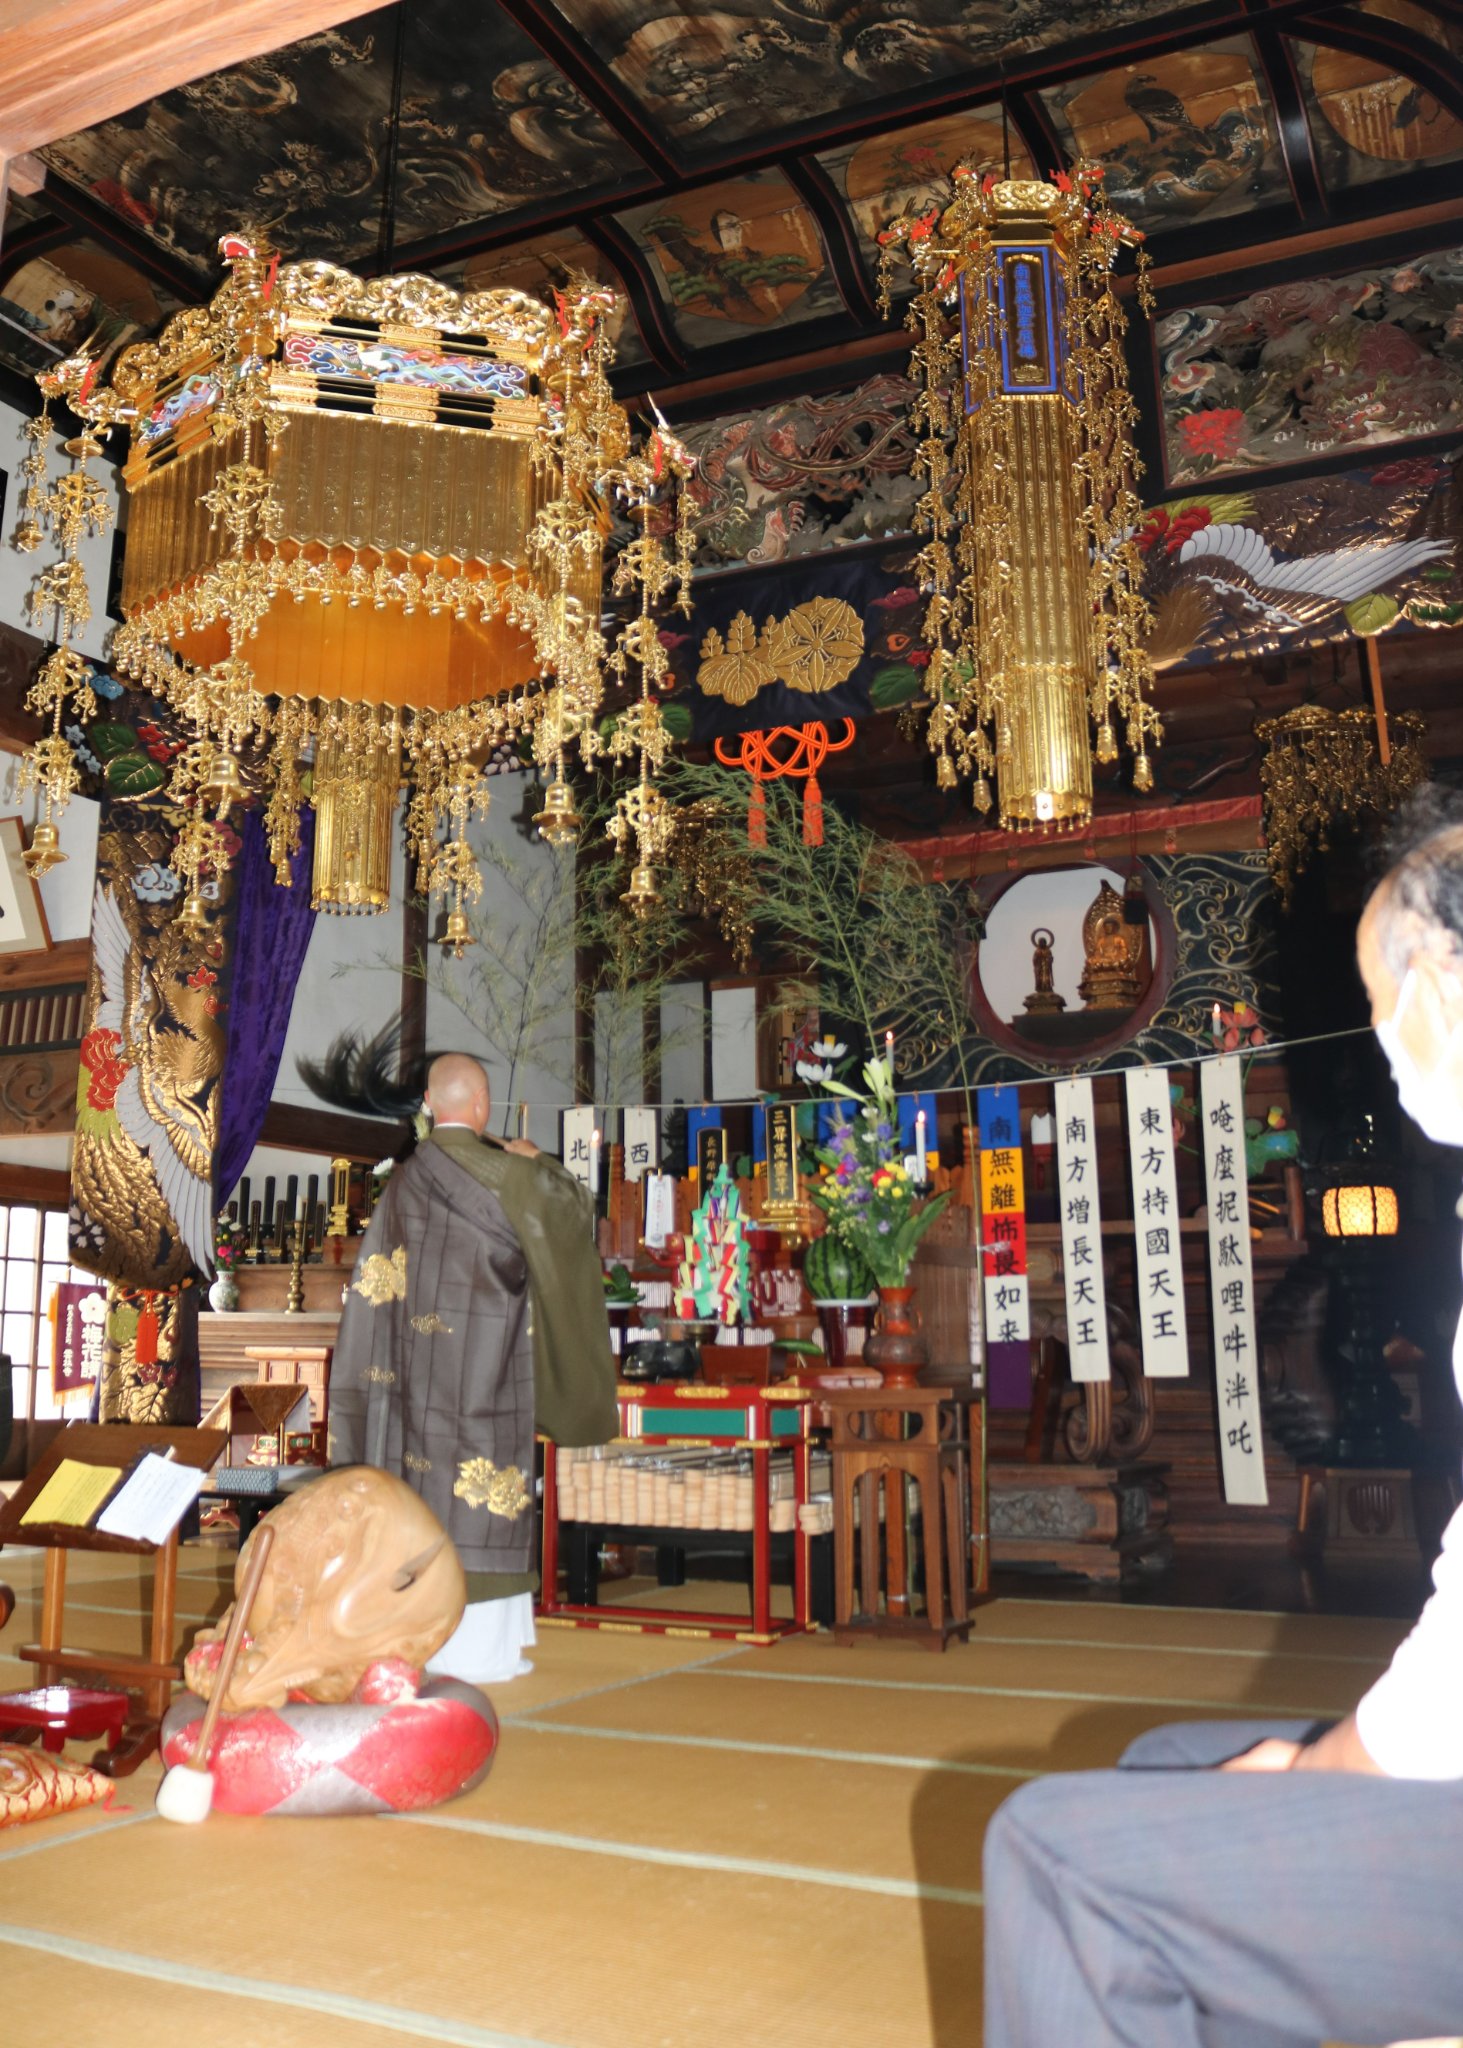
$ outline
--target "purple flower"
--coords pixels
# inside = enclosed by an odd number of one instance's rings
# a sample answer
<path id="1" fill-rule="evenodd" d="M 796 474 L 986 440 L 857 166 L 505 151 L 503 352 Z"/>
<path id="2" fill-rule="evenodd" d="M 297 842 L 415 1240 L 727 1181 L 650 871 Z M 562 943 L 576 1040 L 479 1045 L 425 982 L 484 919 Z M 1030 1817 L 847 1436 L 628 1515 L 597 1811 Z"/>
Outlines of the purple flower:
<path id="1" fill-rule="evenodd" d="M 880 1122 L 876 1127 L 876 1137 L 882 1141 L 888 1141 L 891 1135 L 891 1126 L 886 1122 Z"/>
<path id="2" fill-rule="evenodd" d="M 886 1219 L 879 1221 L 877 1228 L 880 1235 L 889 1234 L 891 1227 L 891 1223 Z"/>

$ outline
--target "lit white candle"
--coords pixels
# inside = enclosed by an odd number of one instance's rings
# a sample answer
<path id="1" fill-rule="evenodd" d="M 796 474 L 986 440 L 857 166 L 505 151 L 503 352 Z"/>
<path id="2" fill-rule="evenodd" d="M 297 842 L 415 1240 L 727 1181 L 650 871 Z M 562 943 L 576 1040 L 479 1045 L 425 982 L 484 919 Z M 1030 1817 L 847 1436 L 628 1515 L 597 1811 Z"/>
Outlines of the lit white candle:
<path id="1" fill-rule="evenodd" d="M 589 1165 L 589 1190 L 591 1195 L 598 1196 L 600 1182 L 601 1132 L 596 1127 L 591 1134 Z"/>
<path id="2" fill-rule="evenodd" d="M 917 1112 L 915 1120 L 916 1158 L 916 1181 L 922 1185 L 927 1179 L 926 1148 L 926 1112 L 921 1107 Z"/>
<path id="3" fill-rule="evenodd" d="M 1217 1047 L 1222 1045 L 1223 1039 L 1222 1017 L 1220 1004 L 1216 1001 L 1213 1006 L 1211 1031 L 1213 1043 Z"/>
<path id="4" fill-rule="evenodd" d="M 885 1046 L 886 1060 L 891 1078 L 894 1071 L 894 1032 L 890 1029 L 885 1032 Z"/>

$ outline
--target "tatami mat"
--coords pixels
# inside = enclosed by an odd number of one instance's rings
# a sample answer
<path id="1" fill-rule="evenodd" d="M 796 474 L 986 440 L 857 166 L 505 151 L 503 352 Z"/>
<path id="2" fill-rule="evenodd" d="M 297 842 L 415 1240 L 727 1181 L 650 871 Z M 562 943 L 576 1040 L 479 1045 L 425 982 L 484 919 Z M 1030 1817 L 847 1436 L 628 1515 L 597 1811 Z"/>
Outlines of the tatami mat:
<path id="1" fill-rule="evenodd" d="M 493 1773 L 474 1793 L 426 1815 L 393 1820 L 247 1821 L 218 1816 L 196 1831 L 171 1828 L 151 1815 L 156 1763 L 119 1785 L 115 1805 L 0 1834 L 0 1984 L 6 2036 L 33 2048 L 182 2048 L 221 2034 L 267 2048 L 367 2048 L 402 2039 L 517 2048 L 979 2048 L 980 1841 L 991 1812 L 1027 1775 L 1112 1762 L 1128 1740 L 1162 1720 L 1253 1712 L 1306 1715 L 1343 1712 L 1384 1662 L 1402 1629 L 1393 1623 L 1004 1599 L 981 1609 L 973 1641 L 941 1657 L 890 1645 L 837 1650 L 826 1637 L 793 1639 L 763 1651 L 708 1639 L 544 1629 L 530 1675 L 496 1694 L 504 1735 Z M 72 1577 L 71 1640 L 122 1646 L 141 1642 L 149 1589 L 131 1560 L 91 1559 Z M 205 1546 L 188 1550 L 178 1589 L 187 1634 L 228 1599 L 233 1554 Z M 0 1686 L 27 1682 L 13 1650 L 34 1633 L 39 1560 L 10 1552 L 0 1562 L 21 1599 L 0 1641 Z M 737 1612 L 739 1588 L 702 1586 L 697 1604 Z"/>

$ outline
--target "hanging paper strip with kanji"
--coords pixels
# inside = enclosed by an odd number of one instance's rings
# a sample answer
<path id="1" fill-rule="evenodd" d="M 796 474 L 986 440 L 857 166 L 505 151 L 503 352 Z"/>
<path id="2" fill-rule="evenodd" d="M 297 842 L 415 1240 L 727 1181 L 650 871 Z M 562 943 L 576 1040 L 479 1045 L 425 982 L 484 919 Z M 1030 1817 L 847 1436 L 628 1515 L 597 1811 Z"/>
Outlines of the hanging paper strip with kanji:
<path id="1" fill-rule="evenodd" d="M 1201 1116 L 1209 1221 L 1210 1271 L 1223 1490 L 1227 1503 L 1268 1505 L 1259 1396 L 1259 1377 L 1246 1165 L 1242 1068 L 1238 1057 L 1226 1056 L 1201 1062 Z"/>
<path id="2" fill-rule="evenodd" d="M 1029 1409 L 1031 1394 L 1029 1293 L 1028 1286 L 1024 1172 L 1018 1092 L 1013 1086 L 977 1090 L 977 1114 L 980 1148 L 981 1243 L 984 1284 L 988 1402 L 995 1407 Z"/>
<path id="3" fill-rule="evenodd" d="M 1133 1196 L 1139 1313 L 1144 1371 L 1148 1377 L 1187 1377 L 1189 1363 L 1169 1069 L 1145 1066 L 1128 1069 L 1125 1079 L 1129 1149 Z"/>
<path id="4" fill-rule="evenodd" d="M 1058 1149 L 1058 1184 L 1066 1305 L 1068 1351 L 1073 1382 L 1088 1383 L 1108 1380 L 1111 1373 L 1107 1329 L 1094 1101 L 1091 1080 L 1085 1077 L 1057 1083 L 1054 1090 Z"/>

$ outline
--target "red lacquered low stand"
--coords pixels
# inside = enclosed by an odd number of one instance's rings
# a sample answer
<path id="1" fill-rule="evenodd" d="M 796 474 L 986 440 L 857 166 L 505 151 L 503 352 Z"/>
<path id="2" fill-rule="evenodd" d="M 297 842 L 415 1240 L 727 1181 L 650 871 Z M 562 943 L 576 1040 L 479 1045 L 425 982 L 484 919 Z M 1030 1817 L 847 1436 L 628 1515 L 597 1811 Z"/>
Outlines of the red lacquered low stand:
<path id="1" fill-rule="evenodd" d="M 793 1567 L 793 1619 L 774 1618 L 771 1609 L 772 1552 L 770 1467 L 773 1451 L 788 1450 L 792 1455 L 795 1511 L 803 1509 L 809 1499 L 809 1423 L 815 1395 L 802 1388 L 679 1385 L 619 1386 L 620 1441 L 650 1447 L 748 1451 L 752 1459 L 753 1525 L 750 1534 L 752 1585 L 750 1626 L 734 1616 L 687 1609 L 570 1602 L 558 1593 L 561 1544 L 555 1446 L 545 1443 L 540 1621 L 551 1624 L 725 1638 L 763 1646 L 812 1627 L 810 1543 L 799 1512 L 791 1536 Z M 605 1524 L 607 1540 L 689 1548 L 709 1532 L 677 1526 L 641 1529 Z"/>
<path id="2" fill-rule="evenodd" d="M 57 1686 L 50 1686 L 0 1695 L 0 1736 L 22 1729 L 40 1729 L 42 1748 L 49 1753 L 60 1754 L 67 1740 L 94 1740 L 105 1736 L 108 1753 L 118 1748 L 132 1705 L 127 1692 Z"/>

